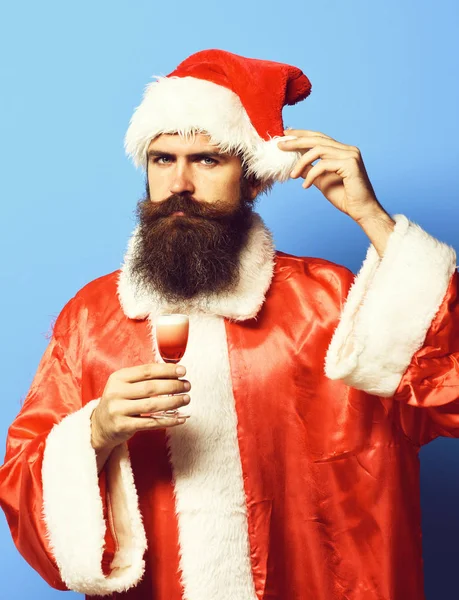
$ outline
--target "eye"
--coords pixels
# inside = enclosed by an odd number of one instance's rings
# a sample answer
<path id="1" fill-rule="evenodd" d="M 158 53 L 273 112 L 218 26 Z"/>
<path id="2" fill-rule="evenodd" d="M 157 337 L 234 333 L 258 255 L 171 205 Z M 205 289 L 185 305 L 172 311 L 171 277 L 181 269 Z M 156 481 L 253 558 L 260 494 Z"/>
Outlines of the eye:
<path id="1" fill-rule="evenodd" d="M 212 166 L 218 164 L 218 162 L 216 159 L 209 157 L 202 157 L 201 161 L 202 163 L 203 164 L 207 166 Z"/>
<path id="2" fill-rule="evenodd" d="M 166 165 L 171 163 L 171 158 L 166 156 L 155 157 L 154 162 L 155 164 Z"/>

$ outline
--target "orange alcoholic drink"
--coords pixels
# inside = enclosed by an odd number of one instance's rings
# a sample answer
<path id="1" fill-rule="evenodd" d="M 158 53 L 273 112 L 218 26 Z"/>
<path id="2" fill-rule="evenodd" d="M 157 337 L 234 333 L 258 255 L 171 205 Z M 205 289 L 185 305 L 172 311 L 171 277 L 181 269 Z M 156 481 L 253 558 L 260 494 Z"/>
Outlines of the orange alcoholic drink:
<path id="1" fill-rule="evenodd" d="M 178 363 L 182 358 L 185 353 L 188 341 L 189 327 L 189 320 L 187 315 L 178 314 L 159 315 L 156 325 L 156 338 L 159 352 L 161 356 L 166 363 Z"/>

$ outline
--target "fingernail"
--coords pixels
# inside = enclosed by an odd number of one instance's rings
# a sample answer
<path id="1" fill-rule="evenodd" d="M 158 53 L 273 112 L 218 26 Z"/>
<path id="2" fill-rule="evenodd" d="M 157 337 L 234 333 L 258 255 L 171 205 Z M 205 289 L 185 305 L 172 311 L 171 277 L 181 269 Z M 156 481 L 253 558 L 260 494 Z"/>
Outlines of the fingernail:
<path id="1" fill-rule="evenodd" d="M 191 389 L 191 384 L 188 382 L 184 382 L 184 389 L 187 391 Z"/>
<path id="2" fill-rule="evenodd" d="M 176 374 L 180 376 L 181 376 L 185 375 L 186 371 L 185 367 L 181 366 L 178 366 L 176 369 Z"/>
<path id="3" fill-rule="evenodd" d="M 184 395 L 183 398 L 184 402 L 188 403 L 189 401 L 190 403 L 190 396 L 186 395 Z"/>

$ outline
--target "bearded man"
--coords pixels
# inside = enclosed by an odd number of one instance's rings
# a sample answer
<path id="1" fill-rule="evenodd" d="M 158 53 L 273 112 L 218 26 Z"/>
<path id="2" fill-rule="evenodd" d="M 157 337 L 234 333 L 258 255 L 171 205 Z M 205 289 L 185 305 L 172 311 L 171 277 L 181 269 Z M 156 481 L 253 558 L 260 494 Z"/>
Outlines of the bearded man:
<path id="1" fill-rule="evenodd" d="M 423 596 L 418 448 L 439 436 L 459 437 L 459 308 L 455 252 L 401 215 L 389 216 L 376 198 L 358 149 L 318 132 L 282 129 L 282 106 L 303 100 L 312 90 L 308 78 L 297 68 L 210 49 L 187 58 L 171 75 L 151 83 L 131 121 L 126 138 L 126 151 L 147 171 L 147 195 L 138 205 L 139 223 L 130 242 L 122 269 L 87 284 L 63 309 L 22 410 L 9 430 L 7 452 L 1 472 L 0 500 L 19 551 L 52 587 L 119 599 L 192 600 L 375 600 L 420 600 Z M 253 207 L 257 194 L 288 177 L 305 179 L 303 187 L 317 186 L 328 200 L 365 230 L 371 244 L 358 276 L 326 260 L 292 256 L 275 250 L 270 233 Z M 190 321 L 189 344 L 180 366 L 161 362 L 154 328 L 159 315 L 185 313 Z"/>

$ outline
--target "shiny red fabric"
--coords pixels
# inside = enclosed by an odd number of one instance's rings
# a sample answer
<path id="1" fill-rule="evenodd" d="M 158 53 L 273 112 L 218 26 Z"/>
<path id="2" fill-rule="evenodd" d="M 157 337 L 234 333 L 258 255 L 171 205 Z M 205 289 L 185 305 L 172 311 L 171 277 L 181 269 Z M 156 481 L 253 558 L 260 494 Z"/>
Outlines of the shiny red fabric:
<path id="1" fill-rule="evenodd" d="M 225 321 L 238 425 L 238 436 L 246 496 L 253 577 L 258 600 L 343 600 L 422 600 L 423 594 L 419 492 L 418 448 L 438 436 L 459 437 L 459 313 L 457 273 L 453 275 L 445 299 L 428 332 L 424 346 L 415 354 L 393 398 L 372 396 L 324 377 L 324 358 L 354 275 L 345 269 L 325 261 L 292 257 L 278 252 L 273 282 L 257 319 L 238 323 Z M 41 464 L 46 437 L 52 426 L 69 413 L 101 395 L 108 376 L 117 369 L 153 361 L 148 322 L 128 319 L 121 310 L 116 293 L 117 272 L 88 284 L 62 311 L 24 406 L 9 431 L 6 461 L 0 472 L 0 504 L 5 511 L 15 544 L 26 560 L 54 587 L 65 590 L 46 539 L 42 517 Z M 136 434 L 129 444 L 135 480 L 148 540 L 147 570 L 141 583 L 127 592 L 110 596 L 122 600 L 181 600 L 183 592 L 179 583 L 178 534 L 171 473 L 163 431 Z M 107 547 L 103 563 L 109 565 L 115 546 L 108 524 Z"/>

